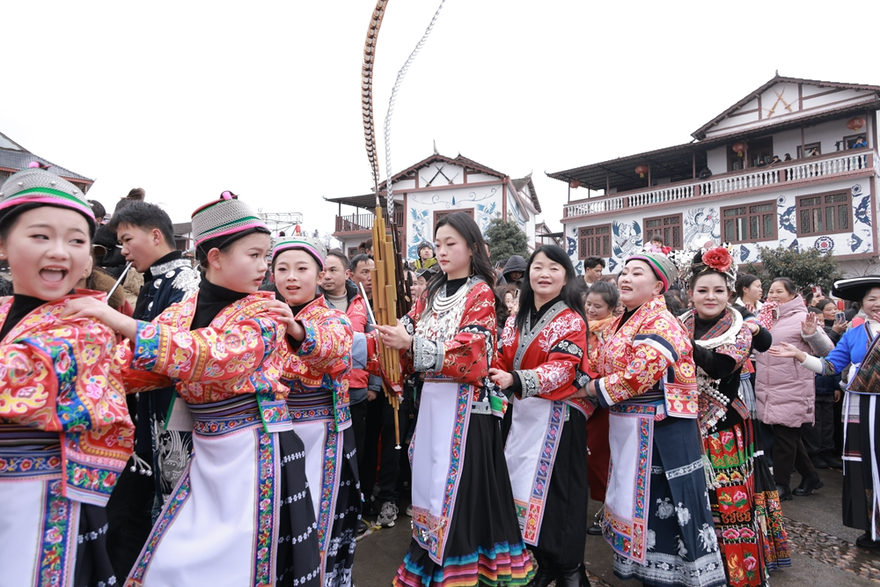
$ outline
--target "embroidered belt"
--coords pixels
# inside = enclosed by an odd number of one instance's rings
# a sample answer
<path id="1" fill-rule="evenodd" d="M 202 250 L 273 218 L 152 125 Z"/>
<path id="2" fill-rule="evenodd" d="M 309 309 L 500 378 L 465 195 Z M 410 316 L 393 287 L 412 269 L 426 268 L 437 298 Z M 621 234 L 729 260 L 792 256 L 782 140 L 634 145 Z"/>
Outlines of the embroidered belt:
<path id="1" fill-rule="evenodd" d="M 291 419 L 295 422 L 311 422 L 315 421 L 334 422 L 334 417 L 333 399 L 331 393 L 327 391 L 323 391 L 318 393 L 299 393 L 287 395 L 287 406 Z"/>
<path id="2" fill-rule="evenodd" d="M 56 445 L 42 449 L 14 448 L 9 447 L 0 449 L 0 480 L 9 480 L 22 479 L 46 476 L 55 477 L 60 477 L 61 471 L 61 448 L 57 441 L 58 437 L 56 433 Z"/>
<path id="3" fill-rule="evenodd" d="M 194 405 L 188 405 L 195 421 L 193 432 L 205 436 L 220 436 L 246 429 L 263 425 L 259 406 L 255 395 L 250 395 L 208 404 Z"/>

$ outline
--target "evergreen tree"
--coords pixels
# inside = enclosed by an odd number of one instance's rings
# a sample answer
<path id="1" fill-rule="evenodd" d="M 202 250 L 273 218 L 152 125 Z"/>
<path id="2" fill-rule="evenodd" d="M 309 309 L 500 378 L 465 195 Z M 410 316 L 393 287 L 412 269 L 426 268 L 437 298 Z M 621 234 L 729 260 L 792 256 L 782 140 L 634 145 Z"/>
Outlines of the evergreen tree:
<path id="1" fill-rule="evenodd" d="M 842 274 L 838 269 L 838 262 L 831 252 L 824 253 L 812 248 L 805 251 L 799 251 L 781 247 L 774 249 L 767 247 L 760 247 L 760 267 L 750 263 L 746 268 L 746 272 L 759 276 L 766 291 L 774 278 L 785 277 L 791 278 L 803 294 L 809 293 L 811 286 L 820 285 L 827 296 L 830 292 L 834 281 L 841 278 Z"/>
<path id="2" fill-rule="evenodd" d="M 529 258 L 528 240 L 527 236 L 517 223 L 512 221 L 506 221 L 500 218 L 493 218 L 483 236 L 489 244 L 493 264 L 501 263 L 503 265 L 512 255 L 521 255 L 525 260 Z"/>

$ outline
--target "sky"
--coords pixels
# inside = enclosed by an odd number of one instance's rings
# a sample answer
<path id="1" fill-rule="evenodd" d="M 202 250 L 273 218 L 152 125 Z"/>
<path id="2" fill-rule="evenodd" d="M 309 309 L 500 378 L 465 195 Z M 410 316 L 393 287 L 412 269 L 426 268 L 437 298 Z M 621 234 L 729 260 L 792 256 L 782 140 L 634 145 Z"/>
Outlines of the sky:
<path id="1" fill-rule="evenodd" d="M 188 222 L 192 211 L 228 189 L 264 212 L 301 212 L 306 231 L 332 232 L 337 206 L 322 199 L 369 193 L 373 184 L 364 146 L 360 90 L 364 39 L 375 3 L 368 0 L 213 2 L 50 2 L 4 5 L 4 67 L 0 104 L 0 131 L 40 157 L 96 180 L 88 195 L 111 208 L 134 187 L 145 188 L 148 200 L 163 206 L 175 222 Z M 592 2 L 581 0 L 447 0 L 431 36 L 411 67 L 398 94 L 392 122 L 392 175 L 437 151 L 452 158 L 460 154 L 517 179 L 531 172 L 544 213 L 539 218 L 558 231 L 569 188 L 544 174 L 690 141 L 689 134 L 775 75 L 880 86 L 872 40 L 880 12 L 880 2 L 862 2 L 857 10 L 826 2 Z M 381 128 L 394 78 L 431 20 L 440 0 L 390 0 L 379 36 L 373 89 L 383 181 L 386 176 Z M 582 187 L 571 198 L 587 197 Z"/>

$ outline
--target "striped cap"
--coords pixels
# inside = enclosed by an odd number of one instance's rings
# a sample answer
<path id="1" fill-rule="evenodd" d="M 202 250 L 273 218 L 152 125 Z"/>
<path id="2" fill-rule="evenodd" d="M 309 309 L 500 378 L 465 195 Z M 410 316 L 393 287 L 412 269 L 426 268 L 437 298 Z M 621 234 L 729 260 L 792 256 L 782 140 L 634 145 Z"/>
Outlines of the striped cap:
<path id="1" fill-rule="evenodd" d="M 192 215 L 192 232 L 196 248 L 205 241 L 256 228 L 269 234 L 269 229 L 265 224 L 249 206 L 238 199 L 238 196 L 228 191 L 224 191 L 221 195 L 220 199 L 209 203 L 197 209 Z"/>
<path id="2" fill-rule="evenodd" d="M 660 253 L 647 252 L 643 252 L 631 256 L 625 261 L 624 265 L 634 260 L 639 260 L 648 264 L 651 268 L 655 275 L 663 284 L 663 291 L 660 293 L 664 293 L 669 289 L 670 283 L 674 280 L 678 273 L 676 266 L 668 257 Z"/>
<path id="3" fill-rule="evenodd" d="M 5 217 L 20 206 L 25 205 L 30 208 L 46 205 L 68 208 L 80 213 L 87 218 L 92 235 L 96 232 L 96 226 L 94 214 L 83 192 L 78 188 L 68 181 L 50 172 L 38 167 L 32 167 L 16 173 L 9 177 L 0 188 L 0 218 Z"/>
<path id="4" fill-rule="evenodd" d="M 278 241 L 273 248 L 272 256 L 275 260 L 279 254 L 289 250 L 302 250 L 308 253 L 314 257 L 318 263 L 322 271 L 324 270 L 324 262 L 326 258 L 327 252 L 325 245 L 316 239 L 300 236 L 295 236 Z"/>

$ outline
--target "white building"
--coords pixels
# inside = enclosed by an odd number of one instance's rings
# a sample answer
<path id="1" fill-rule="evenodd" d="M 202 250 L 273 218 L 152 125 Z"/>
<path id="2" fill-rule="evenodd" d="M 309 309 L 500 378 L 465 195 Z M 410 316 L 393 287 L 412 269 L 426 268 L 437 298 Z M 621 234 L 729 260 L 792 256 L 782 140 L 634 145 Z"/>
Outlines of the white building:
<path id="1" fill-rule="evenodd" d="M 398 228 L 405 258 L 416 260 L 418 245 L 424 241 L 433 243 L 433 231 L 437 221 L 445 215 L 459 211 L 470 214 L 484 233 L 493 217 L 503 217 L 516 222 L 526 234 L 530 243 L 534 243 L 535 237 L 536 216 L 541 212 L 540 204 L 530 175 L 518 180 L 459 155 L 453 159 L 436 153 L 393 176 L 392 183 L 395 204 L 392 224 Z M 351 257 L 360 243 L 370 238 L 376 202 L 373 193 L 365 195 L 326 199 L 340 204 L 333 236 L 343 243 L 343 250 Z M 380 186 L 382 207 L 386 207 L 384 184 Z M 355 212 L 343 214 L 343 205 L 354 207 Z"/>
<path id="2" fill-rule="evenodd" d="M 880 86 L 836 83 L 776 76 L 691 134 L 693 142 L 547 174 L 570 185 L 570 195 L 562 220 L 569 254 L 580 271 L 584 257 L 604 256 L 611 272 L 619 271 L 625 258 L 656 234 L 662 234 L 666 245 L 677 249 L 692 243 L 699 246 L 709 240 L 734 244 L 737 263 L 759 262 L 758 247 L 785 247 L 833 252 L 847 273 L 863 274 L 879 258 L 876 224 L 877 144 L 877 112 L 880 107 Z M 574 200 L 577 187 L 587 189 L 585 196 Z"/>

